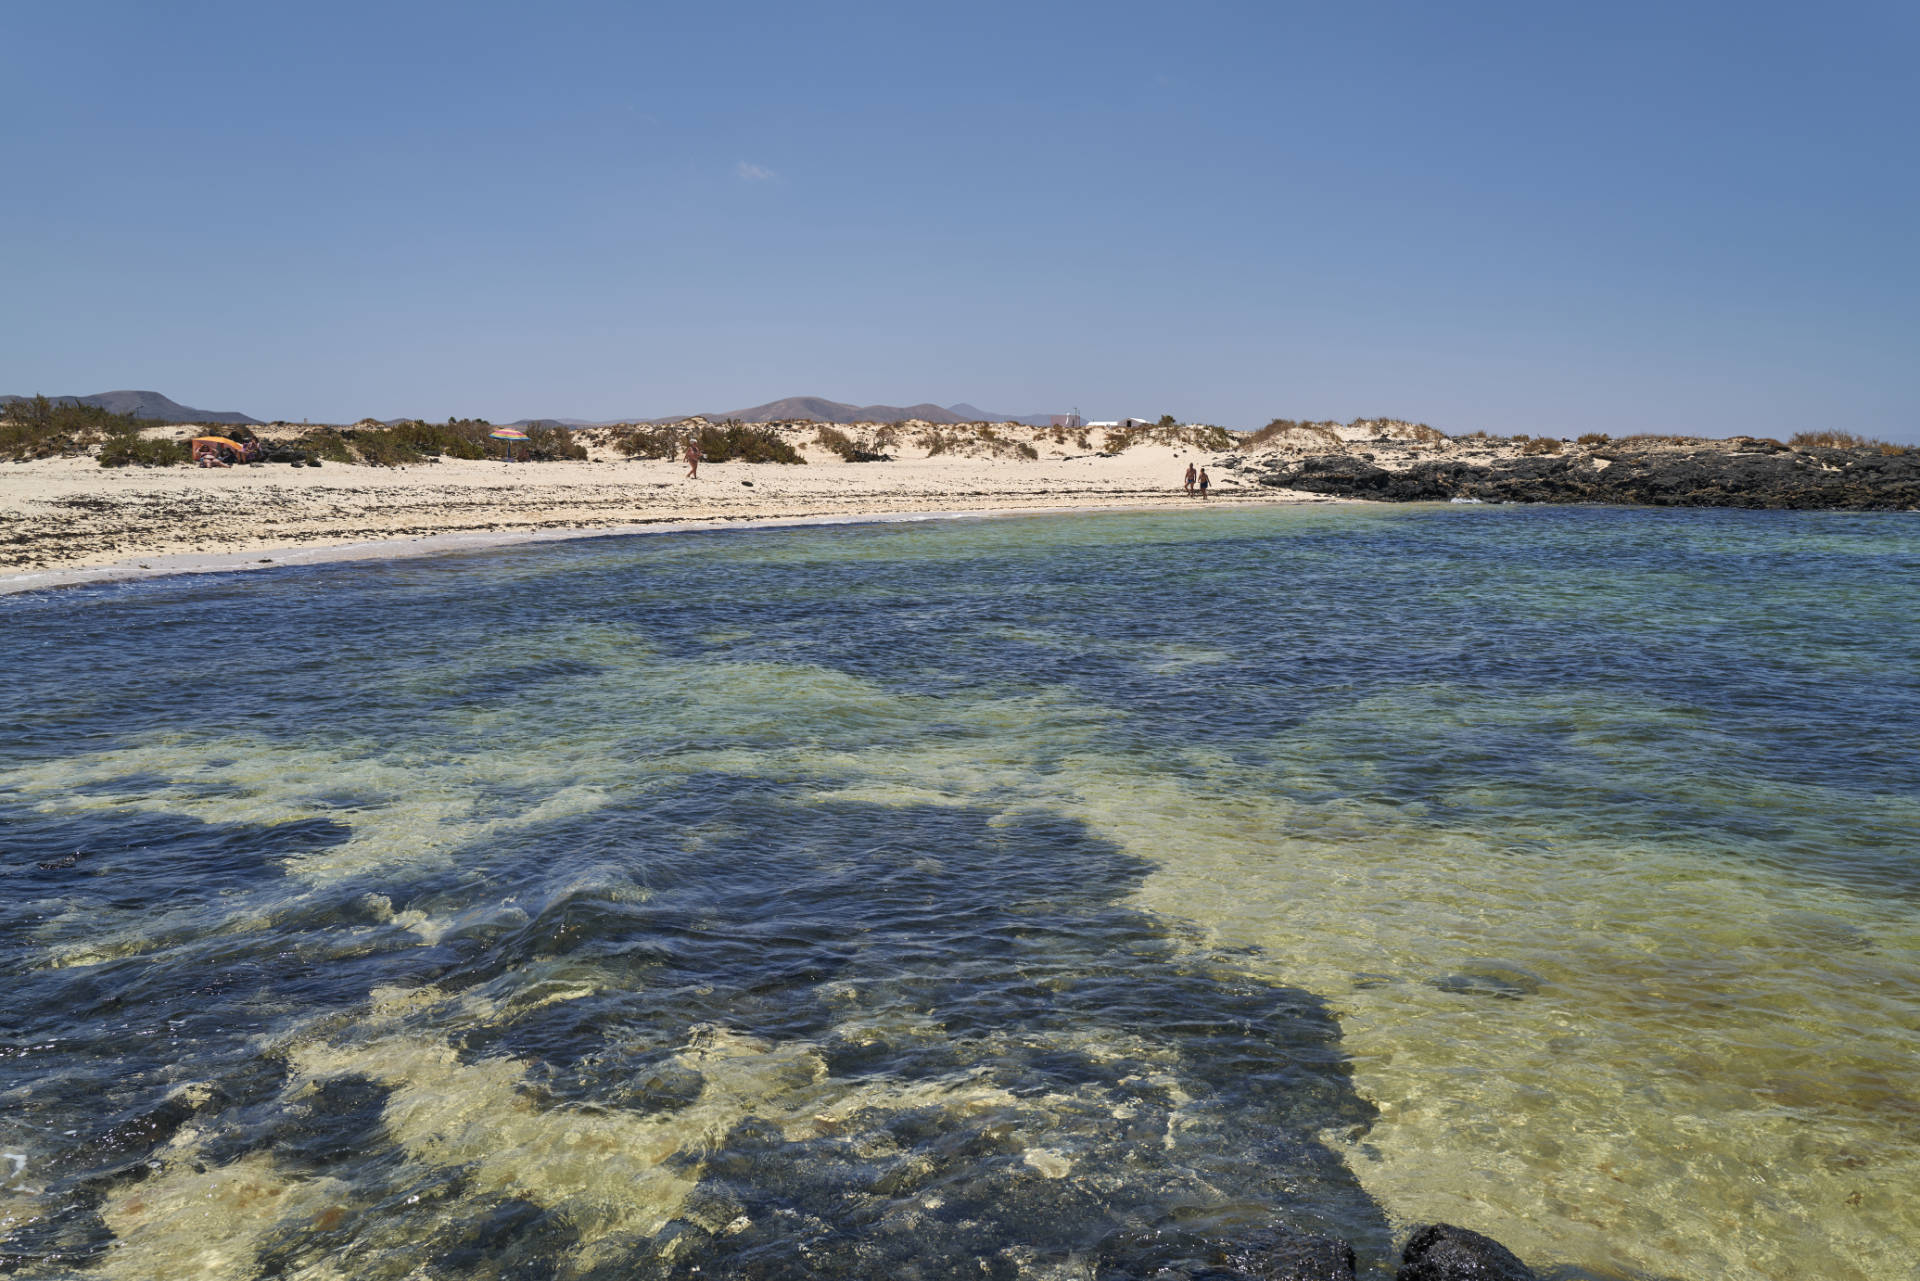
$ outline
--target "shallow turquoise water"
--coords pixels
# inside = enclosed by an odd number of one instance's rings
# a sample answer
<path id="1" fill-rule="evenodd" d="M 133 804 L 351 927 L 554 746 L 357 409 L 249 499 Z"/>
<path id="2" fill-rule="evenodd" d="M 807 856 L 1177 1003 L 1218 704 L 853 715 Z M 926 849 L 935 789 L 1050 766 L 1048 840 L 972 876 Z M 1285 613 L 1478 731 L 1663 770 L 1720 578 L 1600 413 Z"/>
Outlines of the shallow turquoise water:
<path id="1" fill-rule="evenodd" d="M 1408 1224 L 1438 1217 L 1489 1232 L 1564 1276 L 1897 1276 L 1920 1239 L 1920 859 L 1919 523 L 1909 516 L 1587 510 L 1278 509 L 964 521 L 590 540 L 443 559 L 283 570 L 52 593 L 0 603 L 16 667 L 1 728 L 0 1253 L 25 1276 L 204 1276 L 1131 1275 L 1264 1222 L 1348 1237 L 1376 1270 Z"/>

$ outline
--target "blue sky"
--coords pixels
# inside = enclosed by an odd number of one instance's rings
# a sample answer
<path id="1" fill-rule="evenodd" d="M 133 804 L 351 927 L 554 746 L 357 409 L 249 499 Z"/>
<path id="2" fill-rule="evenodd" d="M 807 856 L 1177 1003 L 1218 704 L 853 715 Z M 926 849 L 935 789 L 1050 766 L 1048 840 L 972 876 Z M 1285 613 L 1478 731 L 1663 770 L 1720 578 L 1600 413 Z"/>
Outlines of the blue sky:
<path id="1" fill-rule="evenodd" d="M 1246 427 L 1284 416 L 1407 415 L 1452 431 L 1785 433 L 1827 426 L 1920 443 L 1919 5 L 1901 4 L 1189 4 L 278 5 L 66 3 L 0 9 L 0 280 L 0 392 L 152 388 L 199 407 L 338 422 L 366 415 L 619 417 L 734 408 L 789 394 L 888 403 L 968 401 L 1002 413 L 1163 414 Z"/>

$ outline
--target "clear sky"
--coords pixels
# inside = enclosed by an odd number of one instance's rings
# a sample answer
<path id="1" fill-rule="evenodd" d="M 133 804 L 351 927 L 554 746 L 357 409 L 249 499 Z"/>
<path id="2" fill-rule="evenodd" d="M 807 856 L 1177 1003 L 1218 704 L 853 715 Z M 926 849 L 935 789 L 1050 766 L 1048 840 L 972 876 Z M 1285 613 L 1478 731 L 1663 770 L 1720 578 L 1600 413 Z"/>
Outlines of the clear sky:
<path id="1" fill-rule="evenodd" d="M 996 412 L 1173 415 L 1245 428 L 1283 417 L 1410 416 L 1452 431 L 1786 433 L 1819 426 L 1920 443 L 1920 4 L 1890 3 L 1310 3 L 163 4 L 63 2 L 0 7 L 0 392 L 59 394 L 148 387 L 200 408 L 339 422 L 367 415 L 606 418 L 731 409 L 790 394 L 884 403 L 968 401 Z"/>

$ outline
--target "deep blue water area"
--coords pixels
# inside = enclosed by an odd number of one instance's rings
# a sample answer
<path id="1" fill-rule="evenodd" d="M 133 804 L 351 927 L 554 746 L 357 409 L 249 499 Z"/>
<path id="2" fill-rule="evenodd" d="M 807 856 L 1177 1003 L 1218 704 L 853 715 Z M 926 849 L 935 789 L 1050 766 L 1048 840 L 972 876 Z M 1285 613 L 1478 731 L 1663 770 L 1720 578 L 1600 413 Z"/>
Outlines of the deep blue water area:
<path id="1" fill-rule="evenodd" d="M 1562 1276 L 1866 1275 L 1913 1242 L 1913 1081 L 1920 800 L 1920 522 L 1908 515 L 1454 508 L 1306 509 L 941 521 L 630 537 L 62 590 L 0 600 L 13 668 L 0 728 L 0 1266 L 21 1275 L 400 1276 L 1197 1276 L 1271 1229 L 1351 1240 L 1365 1269 L 1389 1269 L 1394 1234 L 1441 1213 L 1504 1238 Z M 1751 1205 L 1742 1180 L 1797 1153 L 1810 1174 L 1791 1193 L 1821 1230 Z M 1604 1211 L 1584 1182 L 1601 1163 L 1632 1191 Z M 1678 1146 L 1697 1117 L 1726 1133 Z"/>

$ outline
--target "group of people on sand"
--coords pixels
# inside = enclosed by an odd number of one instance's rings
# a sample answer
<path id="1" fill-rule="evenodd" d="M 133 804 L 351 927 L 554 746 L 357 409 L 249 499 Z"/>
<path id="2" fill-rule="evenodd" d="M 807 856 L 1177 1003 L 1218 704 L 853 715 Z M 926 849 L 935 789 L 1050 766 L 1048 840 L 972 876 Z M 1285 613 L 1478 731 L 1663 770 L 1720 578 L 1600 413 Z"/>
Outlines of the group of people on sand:
<path id="1" fill-rule="evenodd" d="M 1211 480 L 1206 470 L 1190 463 L 1185 474 L 1184 488 L 1187 495 L 1192 497 L 1196 492 L 1204 499 L 1208 498 L 1211 485 Z"/>

